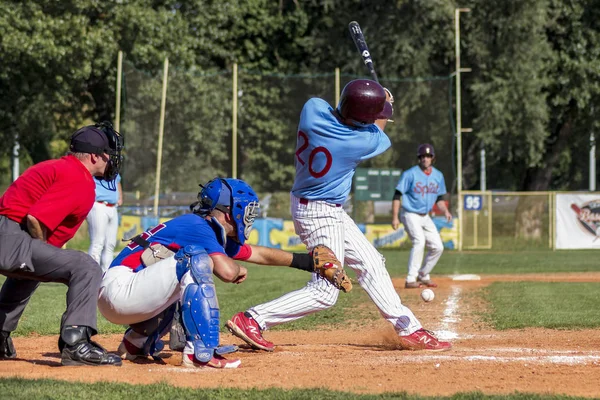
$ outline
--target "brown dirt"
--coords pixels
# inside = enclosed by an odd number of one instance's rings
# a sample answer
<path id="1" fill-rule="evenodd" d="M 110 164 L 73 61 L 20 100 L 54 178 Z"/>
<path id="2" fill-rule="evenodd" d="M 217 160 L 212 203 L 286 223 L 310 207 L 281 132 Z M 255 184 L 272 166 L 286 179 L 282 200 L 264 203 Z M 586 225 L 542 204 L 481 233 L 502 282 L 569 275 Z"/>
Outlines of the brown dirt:
<path id="1" fill-rule="evenodd" d="M 266 338 L 276 343 L 277 347 L 274 353 L 257 352 L 242 347 L 236 356 L 242 360 L 242 366 L 236 370 L 192 369 L 181 367 L 181 353 L 163 351 L 164 364 L 149 361 L 135 362 L 124 361 L 123 367 L 60 367 L 60 356 L 56 348 L 56 337 L 18 337 L 14 339 L 19 359 L 0 362 L 0 375 L 33 378 L 50 378 L 84 382 L 107 381 L 145 384 L 159 382 L 192 387 L 279 388 L 322 388 L 359 393 L 406 392 L 424 395 L 451 395 L 458 392 L 480 391 L 487 394 L 507 394 L 515 391 L 592 397 L 600 395 L 600 336 L 597 330 L 579 330 L 575 331 L 536 329 L 494 331 L 478 319 L 485 306 L 471 293 L 495 281 L 600 281 L 600 273 L 511 276 L 484 276 L 478 281 L 453 281 L 449 278 L 440 278 L 435 300 L 427 304 L 419 299 L 420 290 L 404 290 L 401 281 L 395 282 L 405 304 L 409 306 L 426 327 L 447 336 L 454 335 L 452 351 L 440 353 L 400 351 L 393 330 L 383 319 L 378 319 L 369 327 L 350 327 L 344 330 L 309 331 L 272 331 L 265 334 Z M 121 337 L 117 335 L 99 335 L 98 341 L 112 351 L 116 350 Z M 239 339 L 224 333 L 222 342 L 240 344 Z"/>

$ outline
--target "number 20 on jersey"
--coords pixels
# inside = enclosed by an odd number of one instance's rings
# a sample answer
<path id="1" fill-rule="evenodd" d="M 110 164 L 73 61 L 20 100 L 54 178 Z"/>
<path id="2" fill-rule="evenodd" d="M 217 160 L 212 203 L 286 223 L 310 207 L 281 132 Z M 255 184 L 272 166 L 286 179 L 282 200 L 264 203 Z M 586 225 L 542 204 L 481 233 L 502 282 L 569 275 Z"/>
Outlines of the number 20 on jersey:
<path id="1" fill-rule="evenodd" d="M 305 132 L 299 131 L 298 134 L 298 148 L 295 154 L 298 162 L 304 166 L 308 160 L 308 169 L 311 176 L 315 178 L 320 178 L 327 174 L 331 168 L 332 164 L 332 156 L 328 149 L 321 146 L 313 148 L 309 153 L 306 151 L 310 145 L 308 137 Z M 325 156 L 326 162 L 322 169 L 318 171 L 315 171 L 314 166 L 314 162 L 316 157 L 320 152 Z"/>

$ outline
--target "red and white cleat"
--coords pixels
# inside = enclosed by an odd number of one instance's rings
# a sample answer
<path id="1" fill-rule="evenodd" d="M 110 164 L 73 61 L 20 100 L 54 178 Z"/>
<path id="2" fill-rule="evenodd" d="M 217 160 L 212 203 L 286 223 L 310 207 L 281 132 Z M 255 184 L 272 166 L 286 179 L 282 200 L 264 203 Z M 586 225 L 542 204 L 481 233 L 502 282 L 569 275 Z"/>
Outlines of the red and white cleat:
<path id="1" fill-rule="evenodd" d="M 221 356 L 215 354 L 211 360 L 207 362 L 201 362 L 197 360 L 193 354 L 189 354 L 183 353 L 183 366 L 193 368 L 205 368 L 228 369 L 234 369 L 239 367 L 241 363 L 241 360 L 237 359 L 228 360 Z"/>
<path id="2" fill-rule="evenodd" d="M 232 334 L 243 340 L 255 349 L 270 351 L 274 351 L 274 344 L 264 339 L 262 336 L 260 328 L 256 321 L 252 318 L 247 316 L 242 312 L 241 312 L 234 315 L 231 319 L 227 321 L 226 325 Z"/>
<path id="3" fill-rule="evenodd" d="M 407 350 L 414 350 L 445 351 L 451 350 L 452 346 L 450 342 L 439 341 L 432 332 L 431 332 L 422 328 L 411 334 L 406 336 L 400 336 L 400 341 L 403 348 Z"/>
<path id="4" fill-rule="evenodd" d="M 435 288 L 439 286 L 434 282 L 429 279 L 426 279 L 418 278 L 418 282 L 419 282 L 426 287 Z"/>

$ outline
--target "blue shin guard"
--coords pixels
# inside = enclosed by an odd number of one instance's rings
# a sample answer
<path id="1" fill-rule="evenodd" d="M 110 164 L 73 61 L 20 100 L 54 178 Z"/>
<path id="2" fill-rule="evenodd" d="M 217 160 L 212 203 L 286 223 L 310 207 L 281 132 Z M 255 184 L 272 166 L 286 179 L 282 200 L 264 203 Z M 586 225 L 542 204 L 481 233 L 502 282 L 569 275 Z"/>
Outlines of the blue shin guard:
<path id="1" fill-rule="evenodd" d="M 186 340 L 193 342 L 195 358 L 202 362 L 207 362 L 211 360 L 219 343 L 219 308 L 210 263 L 210 258 L 204 249 L 198 246 L 187 246 L 175 255 L 178 262 L 178 267 L 185 267 L 190 271 L 194 281 L 186 287 L 182 300 L 182 320 L 186 333 Z"/>

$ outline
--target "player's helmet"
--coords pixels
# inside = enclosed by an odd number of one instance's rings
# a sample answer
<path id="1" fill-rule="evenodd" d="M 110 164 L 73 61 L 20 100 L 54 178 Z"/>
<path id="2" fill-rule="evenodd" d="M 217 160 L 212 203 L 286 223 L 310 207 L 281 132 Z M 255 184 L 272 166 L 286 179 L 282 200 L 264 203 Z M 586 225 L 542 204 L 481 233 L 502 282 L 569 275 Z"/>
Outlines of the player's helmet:
<path id="1" fill-rule="evenodd" d="M 369 124 L 379 119 L 387 119 L 391 117 L 393 113 L 392 105 L 386 101 L 386 92 L 380 84 L 374 81 L 365 79 L 360 79 L 349 82 L 342 91 L 337 109 L 339 113 L 343 118 L 353 120 L 365 124 Z"/>
<path id="2" fill-rule="evenodd" d="M 190 206 L 194 213 L 204 216 L 208 215 L 215 209 L 232 215 L 236 226 L 238 243 L 243 244 L 248 239 L 254 222 L 259 213 L 260 208 L 257 196 L 252 188 L 245 182 L 239 179 L 225 178 L 215 178 L 202 187 L 202 189 L 198 194 L 198 201 Z"/>
<path id="3" fill-rule="evenodd" d="M 430 155 L 435 158 L 435 153 L 434 149 L 432 145 L 425 143 L 427 144 L 422 144 L 418 146 L 417 153 L 417 157 L 419 157 L 425 155 Z"/>

